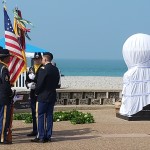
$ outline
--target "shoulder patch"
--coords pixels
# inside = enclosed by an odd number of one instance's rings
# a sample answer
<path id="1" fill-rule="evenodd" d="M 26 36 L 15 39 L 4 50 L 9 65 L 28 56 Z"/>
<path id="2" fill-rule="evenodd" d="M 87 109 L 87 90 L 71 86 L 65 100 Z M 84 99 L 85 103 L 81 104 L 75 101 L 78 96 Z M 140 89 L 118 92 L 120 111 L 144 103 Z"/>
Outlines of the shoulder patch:
<path id="1" fill-rule="evenodd" d="M 7 74 L 5 77 L 5 81 L 9 81 L 9 78 Z"/>

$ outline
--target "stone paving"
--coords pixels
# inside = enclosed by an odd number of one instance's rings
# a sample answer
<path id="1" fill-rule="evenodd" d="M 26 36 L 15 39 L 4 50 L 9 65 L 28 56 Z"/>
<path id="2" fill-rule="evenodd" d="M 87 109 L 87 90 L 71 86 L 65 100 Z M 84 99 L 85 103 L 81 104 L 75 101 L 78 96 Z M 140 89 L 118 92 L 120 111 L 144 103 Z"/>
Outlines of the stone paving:
<path id="1" fill-rule="evenodd" d="M 52 139 L 52 143 L 43 143 L 39 144 L 30 142 L 31 138 L 29 138 L 25 135 L 31 131 L 31 124 L 27 124 L 22 121 L 13 121 L 13 145 L 0 145 L 0 149 L 11 150 L 68 150 L 148 150 L 150 146 L 150 121 L 129 121 L 120 119 L 115 117 L 115 111 L 114 107 L 108 107 L 108 108 L 96 110 L 83 110 L 81 111 L 93 113 L 96 123 L 90 124 L 76 125 L 72 125 L 69 121 L 59 122 L 54 122 L 54 130 Z"/>

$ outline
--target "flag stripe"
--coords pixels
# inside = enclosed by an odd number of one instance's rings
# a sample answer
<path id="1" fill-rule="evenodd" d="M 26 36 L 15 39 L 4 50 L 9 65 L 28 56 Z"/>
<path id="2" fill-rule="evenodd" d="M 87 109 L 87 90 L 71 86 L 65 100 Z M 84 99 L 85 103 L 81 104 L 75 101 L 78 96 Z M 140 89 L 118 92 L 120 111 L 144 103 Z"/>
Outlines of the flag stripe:
<path id="1" fill-rule="evenodd" d="M 11 40 L 15 41 L 18 45 L 19 47 L 18 40 L 15 34 L 7 31 L 5 31 L 5 38 L 11 39 Z"/>
<path id="2" fill-rule="evenodd" d="M 22 62 L 24 61 L 17 58 L 14 63 L 13 67 L 8 69 L 10 70 L 10 78 L 14 78 L 13 77 L 17 71 L 18 71 L 20 67 Z"/>
<path id="3" fill-rule="evenodd" d="M 18 63 L 20 66 L 18 66 L 18 69 L 16 70 L 16 72 L 13 72 L 13 74 L 11 75 L 11 80 L 14 82 L 15 82 L 16 79 L 20 75 L 20 73 L 23 67 L 24 67 L 24 61 L 23 60 L 20 60 Z M 21 67 L 20 67 L 21 66 Z"/>
<path id="4" fill-rule="evenodd" d="M 7 49 L 13 54 L 17 57 L 17 56 L 22 58 L 23 60 L 22 52 L 18 51 L 18 49 L 16 49 L 16 48 L 13 44 L 5 42 L 6 48 Z M 19 53 L 18 54 L 18 52 L 19 52 Z"/>
<path id="5" fill-rule="evenodd" d="M 14 42 L 12 43 L 18 47 L 19 50 L 20 47 L 18 43 L 19 42 L 14 41 L 13 38 L 9 37 L 9 38 L 6 36 L 5 35 L 6 41 L 7 43 L 11 43 Z"/>
<path id="6" fill-rule="evenodd" d="M 17 58 L 18 57 L 12 57 L 11 56 L 10 61 L 8 68 L 9 70 L 13 67 L 15 62 Z"/>
<path id="7" fill-rule="evenodd" d="M 18 59 L 18 58 L 14 56 L 11 61 L 11 63 L 12 63 L 14 64 L 10 67 L 9 65 L 9 71 L 11 75 L 16 69 L 19 69 L 17 68 L 16 68 L 18 63 L 20 59 Z"/>

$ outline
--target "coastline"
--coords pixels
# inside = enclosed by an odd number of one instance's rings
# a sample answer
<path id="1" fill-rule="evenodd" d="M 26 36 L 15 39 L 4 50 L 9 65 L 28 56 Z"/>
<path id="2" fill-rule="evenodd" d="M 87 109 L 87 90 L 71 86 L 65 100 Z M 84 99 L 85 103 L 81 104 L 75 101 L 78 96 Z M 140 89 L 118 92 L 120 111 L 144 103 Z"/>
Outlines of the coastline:
<path id="1" fill-rule="evenodd" d="M 123 77 L 116 77 L 100 76 L 65 76 L 61 77 L 61 88 L 74 89 L 88 89 L 105 90 L 122 90 L 123 83 L 122 78 Z"/>

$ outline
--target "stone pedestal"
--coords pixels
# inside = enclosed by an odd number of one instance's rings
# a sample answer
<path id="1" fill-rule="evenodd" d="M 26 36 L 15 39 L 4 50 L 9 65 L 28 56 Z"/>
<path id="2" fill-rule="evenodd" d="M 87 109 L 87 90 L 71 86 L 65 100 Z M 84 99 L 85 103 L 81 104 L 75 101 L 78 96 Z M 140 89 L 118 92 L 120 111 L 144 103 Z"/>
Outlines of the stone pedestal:
<path id="1" fill-rule="evenodd" d="M 121 105 L 121 101 L 117 101 L 116 103 L 115 101 L 115 108 L 116 114 L 119 114 L 119 112 Z"/>
<path id="2" fill-rule="evenodd" d="M 150 119 L 150 105 L 148 105 L 142 108 L 144 109 L 135 114 L 129 117 L 125 116 L 119 114 L 119 110 L 120 109 L 116 108 L 116 117 L 130 121 L 140 121 L 144 120 L 147 121 L 145 120 L 149 121 Z"/>

